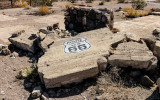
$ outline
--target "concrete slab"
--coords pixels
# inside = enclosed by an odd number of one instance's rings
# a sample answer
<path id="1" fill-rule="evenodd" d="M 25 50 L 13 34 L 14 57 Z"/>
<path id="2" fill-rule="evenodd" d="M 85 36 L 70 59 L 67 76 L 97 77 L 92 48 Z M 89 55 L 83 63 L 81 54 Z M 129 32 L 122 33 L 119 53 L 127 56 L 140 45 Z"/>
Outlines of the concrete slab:
<path id="1" fill-rule="evenodd" d="M 114 37 L 118 37 L 117 38 L 113 38 L 115 34 L 112 34 L 110 30 L 106 28 L 102 28 L 104 29 L 100 29 L 82 33 L 76 36 L 71 38 L 67 38 L 54 41 L 54 43 L 46 53 L 39 59 L 38 66 L 38 71 L 41 77 L 42 82 L 44 82 L 47 89 L 48 88 L 52 88 L 61 86 L 66 84 L 75 82 L 80 81 L 87 78 L 92 77 L 98 74 L 99 70 L 98 71 L 97 59 L 102 56 L 106 56 L 110 53 L 108 51 L 111 43 L 116 41 L 117 42 L 123 38 L 125 37 L 121 35 L 117 36 Z"/>

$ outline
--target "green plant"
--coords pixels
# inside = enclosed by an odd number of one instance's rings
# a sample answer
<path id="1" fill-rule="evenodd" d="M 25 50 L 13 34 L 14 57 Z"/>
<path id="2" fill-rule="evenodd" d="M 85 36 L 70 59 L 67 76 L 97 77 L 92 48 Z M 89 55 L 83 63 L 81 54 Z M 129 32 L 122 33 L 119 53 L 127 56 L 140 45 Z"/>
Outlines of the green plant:
<path id="1" fill-rule="evenodd" d="M 32 64 L 32 66 L 28 68 L 23 68 L 15 77 L 18 79 L 24 79 L 34 74 L 35 72 L 35 68 Z"/>
<path id="2" fill-rule="evenodd" d="M 137 10 L 138 10 L 142 9 L 140 10 L 144 9 L 145 6 L 146 8 L 147 4 L 145 0 L 132 0 L 132 7 Z"/>
<path id="3" fill-rule="evenodd" d="M 118 0 L 118 3 L 125 3 L 125 0 Z"/>
<path id="4" fill-rule="evenodd" d="M 100 5 L 104 5 L 104 2 L 103 1 L 98 4 Z"/>

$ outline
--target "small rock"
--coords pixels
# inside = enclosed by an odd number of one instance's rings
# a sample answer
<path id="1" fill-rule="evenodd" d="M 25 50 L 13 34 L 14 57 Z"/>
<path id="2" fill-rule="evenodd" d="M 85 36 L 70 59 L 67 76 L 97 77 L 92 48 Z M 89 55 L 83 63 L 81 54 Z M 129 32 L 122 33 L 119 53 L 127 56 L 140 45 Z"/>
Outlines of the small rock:
<path id="1" fill-rule="evenodd" d="M 153 31 L 153 35 L 158 36 L 159 36 L 160 32 L 160 28 L 158 27 L 159 28 L 155 28 Z"/>
<path id="2" fill-rule="evenodd" d="M 41 32 L 40 31 L 39 36 L 40 41 L 44 40 L 44 39 L 46 36 L 46 34 L 45 34 Z"/>
<path id="3" fill-rule="evenodd" d="M 45 92 L 44 92 L 41 97 L 42 100 L 49 100 L 49 95 Z"/>
<path id="4" fill-rule="evenodd" d="M 48 31 L 52 31 L 53 30 L 52 26 L 48 26 L 47 29 Z"/>
<path id="5" fill-rule="evenodd" d="M 159 94 L 160 92 L 160 78 L 158 78 L 156 82 L 158 86 L 159 90 Z"/>
<path id="6" fill-rule="evenodd" d="M 12 53 L 10 56 L 10 58 L 14 59 L 15 57 L 16 56 Z"/>
<path id="7" fill-rule="evenodd" d="M 34 99 L 39 98 L 41 95 L 42 91 L 40 86 L 38 86 L 34 88 L 31 94 L 31 97 Z"/>
<path id="8" fill-rule="evenodd" d="M 15 32 L 12 34 L 12 37 L 17 37 L 21 35 L 23 33 L 25 33 L 25 30 L 19 30 Z"/>
<path id="9" fill-rule="evenodd" d="M 59 23 L 55 23 L 57 24 L 53 24 L 53 29 L 56 30 L 54 29 L 59 29 Z"/>
<path id="10" fill-rule="evenodd" d="M 11 54 L 10 50 L 7 48 L 3 49 L 2 48 L 1 54 L 6 56 Z"/>
<path id="11" fill-rule="evenodd" d="M 9 46 L 1 44 L 0 45 L 0 51 L 3 49 L 7 48 Z"/>
<path id="12" fill-rule="evenodd" d="M 49 32 L 47 30 L 43 29 L 39 29 L 39 33 L 41 33 L 41 32 L 45 34 L 49 34 Z"/>
<path id="13" fill-rule="evenodd" d="M 20 55 L 16 52 L 13 52 L 14 56 L 17 57 Z"/>
<path id="14" fill-rule="evenodd" d="M 154 82 L 146 75 L 142 77 L 141 80 L 142 85 L 146 86 L 150 86 L 148 87 L 153 86 Z"/>
<path id="15" fill-rule="evenodd" d="M 102 57 L 98 59 L 97 62 L 99 70 L 100 71 L 105 71 L 105 70 L 107 66 L 107 59 L 104 57 Z"/>

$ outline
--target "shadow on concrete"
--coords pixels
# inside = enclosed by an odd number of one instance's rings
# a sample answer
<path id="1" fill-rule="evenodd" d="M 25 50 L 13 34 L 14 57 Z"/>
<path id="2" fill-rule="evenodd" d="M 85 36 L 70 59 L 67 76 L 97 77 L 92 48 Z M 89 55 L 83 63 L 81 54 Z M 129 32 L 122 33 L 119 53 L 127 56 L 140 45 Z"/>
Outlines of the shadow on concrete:
<path id="1" fill-rule="evenodd" d="M 158 89 L 158 88 L 145 100 L 160 100 L 160 95 Z"/>

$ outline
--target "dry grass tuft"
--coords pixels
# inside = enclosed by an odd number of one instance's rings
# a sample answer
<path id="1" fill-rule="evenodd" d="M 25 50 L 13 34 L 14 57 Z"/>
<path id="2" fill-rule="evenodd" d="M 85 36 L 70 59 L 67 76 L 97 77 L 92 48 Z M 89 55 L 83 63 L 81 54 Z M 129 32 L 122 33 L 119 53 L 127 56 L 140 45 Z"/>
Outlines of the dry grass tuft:
<path id="1" fill-rule="evenodd" d="M 45 15 L 49 14 L 50 9 L 46 6 L 41 6 L 38 11 L 39 14 L 41 15 Z"/>
<path id="2" fill-rule="evenodd" d="M 72 7 L 72 3 L 71 2 L 67 2 L 65 5 L 66 8 L 70 7 L 71 5 Z"/>
<path id="3" fill-rule="evenodd" d="M 136 10 L 133 8 L 125 8 L 121 9 L 125 12 L 126 12 L 126 17 L 132 17 L 130 18 L 140 17 L 148 15 L 153 11 L 149 10 Z"/>

